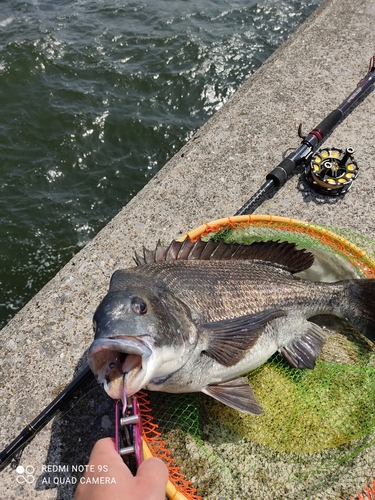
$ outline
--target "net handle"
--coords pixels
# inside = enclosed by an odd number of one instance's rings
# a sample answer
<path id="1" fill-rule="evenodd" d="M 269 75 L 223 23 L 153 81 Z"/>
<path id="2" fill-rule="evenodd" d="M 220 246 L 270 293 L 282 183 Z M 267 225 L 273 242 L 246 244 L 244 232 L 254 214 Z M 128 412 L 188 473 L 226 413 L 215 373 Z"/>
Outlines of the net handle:
<path id="1" fill-rule="evenodd" d="M 167 498 L 171 500 L 188 500 L 173 484 L 169 479 L 168 481 L 166 491 Z M 144 439 L 142 439 L 143 451 L 143 456 L 145 460 L 154 456 L 151 451 Z"/>

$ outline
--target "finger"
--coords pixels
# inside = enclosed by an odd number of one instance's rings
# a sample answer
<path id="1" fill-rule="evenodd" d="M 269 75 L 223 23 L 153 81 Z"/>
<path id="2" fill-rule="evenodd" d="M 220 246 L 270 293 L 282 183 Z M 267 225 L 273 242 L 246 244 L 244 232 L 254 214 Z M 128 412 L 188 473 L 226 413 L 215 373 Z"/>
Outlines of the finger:
<path id="1" fill-rule="evenodd" d="M 89 463 L 93 465 L 92 469 L 96 470 L 98 465 L 106 466 L 107 469 L 112 473 L 117 474 L 118 472 L 126 475 L 131 476 L 131 472 L 129 470 L 125 465 L 121 457 L 118 453 L 115 448 L 114 439 L 110 438 L 102 438 L 95 444 L 91 453 Z"/>
<path id="2" fill-rule="evenodd" d="M 121 457 L 115 450 L 114 440 L 110 438 L 105 438 L 98 441 L 93 448 L 90 457 L 83 479 L 82 477 L 75 493 L 75 500 L 102 500 L 106 498 L 111 498 L 111 500 L 125 500 L 130 498 L 126 493 L 134 480 L 133 476 L 128 468 L 124 463 Z M 97 484 L 93 479 L 104 481 L 104 484 Z"/>
<path id="3" fill-rule="evenodd" d="M 91 453 L 90 458 L 90 460 L 92 456 L 96 456 L 104 454 L 112 454 L 112 452 L 116 452 L 115 447 L 114 439 L 109 437 L 105 438 L 103 438 L 97 441 L 94 446 Z"/>
<path id="4" fill-rule="evenodd" d="M 138 499 L 157 500 L 164 500 L 168 478 L 168 469 L 162 460 L 153 457 L 146 460 L 139 466 L 136 477 L 139 495 Z"/>
<path id="5" fill-rule="evenodd" d="M 89 463 L 96 463 L 108 462 L 108 460 L 114 463 L 122 463 L 122 460 L 120 456 L 116 451 L 114 441 L 112 438 L 103 438 L 98 440 L 94 446 L 90 455 Z"/>

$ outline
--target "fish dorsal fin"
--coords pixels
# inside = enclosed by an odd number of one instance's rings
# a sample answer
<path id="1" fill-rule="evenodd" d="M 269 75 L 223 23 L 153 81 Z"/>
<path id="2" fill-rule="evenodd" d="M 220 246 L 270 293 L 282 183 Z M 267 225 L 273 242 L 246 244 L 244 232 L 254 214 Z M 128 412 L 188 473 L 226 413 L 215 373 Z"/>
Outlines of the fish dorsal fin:
<path id="1" fill-rule="evenodd" d="M 312 253 L 297 249 L 295 243 L 273 241 L 263 242 L 256 242 L 249 244 L 226 243 L 222 241 L 216 242 L 210 240 L 204 241 L 200 238 L 194 241 L 187 238 L 181 242 L 174 240 L 167 246 L 162 246 L 159 239 L 155 250 L 150 251 L 143 247 L 143 256 L 135 255 L 135 261 L 138 266 L 152 263 L 177 260 L 255 260 L 265 262 L 270 262 L 292 273 L 300 272 L 311 267 L 314 261 L 314 257 Z"/>
<path id="2" fill-rule="evenodd" d="M 245 413 L 258 415 L 262 413 L 262 410 L 255 398 L 251 387 L 248 381 L 244 376 L 230 381 L 215 385 L 209 385 L 203 388 L 202 392 L 210 396 L 228 406 Z"/>

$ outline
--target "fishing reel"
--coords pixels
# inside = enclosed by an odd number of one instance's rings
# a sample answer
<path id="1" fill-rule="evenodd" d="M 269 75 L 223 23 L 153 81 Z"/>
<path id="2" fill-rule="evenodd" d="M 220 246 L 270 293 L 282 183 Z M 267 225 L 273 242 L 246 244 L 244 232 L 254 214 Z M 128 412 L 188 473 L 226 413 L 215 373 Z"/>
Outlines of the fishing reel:
<path id="1" fill-rule="evenodd" d="M 138 401 L 136 396 L 124 398 L 125 403 L 121 405 L 121 401 L 117 401 L 115 407 L 115 446 L 116 450 L 121 456 L 126 464 L 134 475 L 143 460 L 142 437 L 142 431 L 141 416 Z"/>
<path id="2" fill-rule="evenodd" d="M 315 190 L 321 194 L 331 196 L 335 196 L 346 193 L 351 187 L 358 174 L 358 166 L 353 156 L 354 149 L 349 147 L 344 151 L 337 148 L 324 148 L 317 151 L 305 168 L 305 177 L 310 186 Z"/>

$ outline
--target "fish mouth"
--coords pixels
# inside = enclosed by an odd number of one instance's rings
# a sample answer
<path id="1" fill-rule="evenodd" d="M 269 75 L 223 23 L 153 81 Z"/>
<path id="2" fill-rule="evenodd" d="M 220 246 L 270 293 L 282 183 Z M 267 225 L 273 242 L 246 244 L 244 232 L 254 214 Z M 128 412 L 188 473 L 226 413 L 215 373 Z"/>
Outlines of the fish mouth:
<path id="1" fill-rule="evenodd" d="M 135 337 L 120 336 L 111 338 L 97 339 L 93 342 L 90 348 L 88 361 L 90 367 L 97 379 L 103 386 L 108 395 L 115 399 L 122 399 L 125 390 L 127 395 L 131 396 L 146 386 L 149 381 L 152 377 L 153 371 L 151 362 L 153 351 L 151 347 L 148 343 L 149 339 L 145 336 L 141 338 Z"/>

